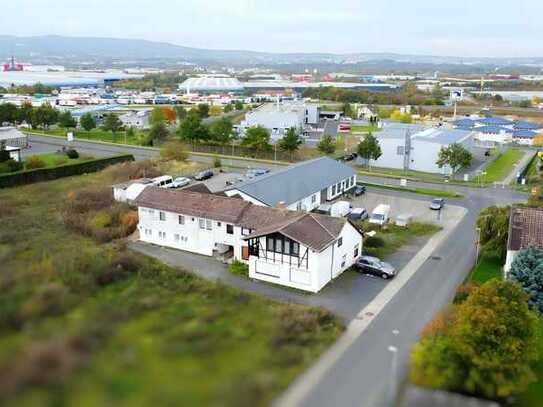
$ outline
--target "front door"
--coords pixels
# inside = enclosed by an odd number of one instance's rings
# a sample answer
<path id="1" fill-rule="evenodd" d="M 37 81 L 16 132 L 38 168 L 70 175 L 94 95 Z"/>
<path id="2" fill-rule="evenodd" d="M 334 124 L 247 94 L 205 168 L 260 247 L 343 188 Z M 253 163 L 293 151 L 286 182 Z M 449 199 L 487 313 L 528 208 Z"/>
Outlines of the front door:
<path id="1" fill-rule="evenodd" d="M 327 188 L 323 188 L 325 189 L 321 190 L 320 197 L 320 203 L 323 204 L 327 201 L 327 193 L 328 189 Z"/>
<path id="2" fill-rule="evenodd" d="M 245 260 L 249 260 L 249 247 L 247 246 L 242 246 L 242 259 Z"/>

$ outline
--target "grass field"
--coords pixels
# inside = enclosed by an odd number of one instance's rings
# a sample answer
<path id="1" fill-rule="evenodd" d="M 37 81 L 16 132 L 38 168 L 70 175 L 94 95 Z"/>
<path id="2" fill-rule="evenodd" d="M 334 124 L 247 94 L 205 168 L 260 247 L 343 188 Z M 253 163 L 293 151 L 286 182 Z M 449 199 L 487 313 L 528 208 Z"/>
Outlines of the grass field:
<path id="1" fill-rule="evenodd" d="M 44 153 L 42 154 L 36 154 L 28 157 L 28 158 L 33 157 L 37 157 L 46 163 L 46 167 L 53 167 L 62 165 L 67 164 L 74 164 L 80 162 L 86 161 L 93 158 L 91 157 L 87 157 L 81 156 L 75 159 L 69 159 L 66 155 L 62 154 L 48 153 Z"/>
<path id="2" fill-rule="evenodd" d="M 138 131 L 135 132 L 135 136 L 131 137 L 127 137 L 126 131 L 120 131 L 114 134 L 109 131 L 105 131 L 101 129 L 94 129 L 90 131 L 78 130 L 73 132 L 75 138 L 98 141 L 127 144 L 132 145 L 141 145 Z M 33 133 L 66 137 L 66 130 L 58 128 L 60 129 L 40 130 L 30 130 Z"/>
<path id="3" fill-rule="evenodd" d="M 502 262 L 498 257 L 488 255 L 484 255 L 480 257 L 478 265 L 475 267 L 470 276 L 470 280 L 481 284 L 493 278 L 503 279 L 503 266 Z"/>
<path id="4" fill-rule="evenodd" d="M 266 405 L 337 338 L 343 329 L 334 316 L 323 310 L 295 305 L 282 304 L 219 284 L 205 281 L 183 271 L 169 268 L 156 261 L 128 251 L 122 241 L 99 243 L 96 239 L 84 236 L 65 223 L 66 204 L 83 191 L 109 191 L 108 185 L 124 180 L 128 171 L 134 176 L 140 175 L 133 170 L 144 163 L 131 163 L 112 167 L 102 172 L 14 188 L 0 191 L 0 387 L 0 405 L 210 405 L 241 406 Z M 95 216 L 89 218 L 97 228 L 107 225 L 107 217 Z M 80 201 L 83 210 L 100 196 L 95 193 Z"/>
<path id="5" fill-rule="evenodd" d="M 373 133 L 383 130 L 379 127 L 370 125 L 352 125 L 351 130 L 352 133 Z"/>
<path id="6" fill-rule="evenodd" d="M 368 247 L 368 244 L 364 248 L 365 255 L 375 256 L 381 259 L 385 259 L 411 240 L 415 237 L 428 236 L 432 235 L 441 230 L 441 227 L 436 225 L 423 223 L 413 222 L 410 223 L 407 228 L 403 227 L 400 227 L 390 224 L 382 228 L 372 225 L 367 222 L 364 222 L 363 230 L 367 231 L 374 230 L 377 232 L 375 236 L 383 241 L 384 245 L 380 247 Z"/>
<path id="7" fill-rule="evenodd" d="M 488 183 L 503 181 L 511 172 L 518 161 L 523 157 L 523 153 L 520 149 L 510 148 L 505 152 L 498 156 L 485 170 L 486 174 L 484 178 L 483 182 Z"/>
<path id="8" fill-rule="evenodd" d="M 399 191 L 420 194 L 434 197 L 453 198 L 460 198 L 464 196 L 458 192 L 433 189 L 429 188 L 409 187 L 394 186 L 369 183 L 362 183 L 360 184 L 365 185 L 368 187 L 382 189 Z"/>

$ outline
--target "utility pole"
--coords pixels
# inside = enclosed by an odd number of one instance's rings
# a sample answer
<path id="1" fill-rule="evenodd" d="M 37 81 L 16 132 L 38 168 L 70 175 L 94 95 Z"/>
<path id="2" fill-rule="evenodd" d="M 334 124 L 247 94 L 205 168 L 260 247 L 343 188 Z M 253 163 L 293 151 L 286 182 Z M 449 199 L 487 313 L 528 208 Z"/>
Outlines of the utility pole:
<path id="1" fill-rule="evenodd" d="M 478 264 L 479 255 L 480 247 L 480 242 L 481 228 L 477 227 L 476 230 L 477 233 L 476 238 L 476 251 L 475 266 L 479 265 Z"/>
<path id="2" fill-rule="evenodd" d="M 391 345 L 388 348 L 388 350 L 391 354 L 390 386 L 390 390 L 389 399 L 390 405 L 393 405 L 396 398 L 397 393 L 398 389 L 398 371 L 397 373 L 398 367 L 398 360 L 397 362 L 398 354 L 398 350 L 397 346 Z M 399 330 L 395 329 L 392 332 L 395 338 L 399 335 Z"/>

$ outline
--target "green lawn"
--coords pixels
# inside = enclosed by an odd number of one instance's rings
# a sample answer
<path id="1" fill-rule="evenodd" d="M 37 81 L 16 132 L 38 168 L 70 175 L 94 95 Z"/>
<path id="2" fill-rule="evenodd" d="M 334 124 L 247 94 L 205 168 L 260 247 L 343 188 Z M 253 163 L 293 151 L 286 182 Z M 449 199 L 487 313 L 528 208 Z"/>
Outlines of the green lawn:
<path id="1" fill-rule="evenodd" d="M 73 159 L 68 158 L 65 154 L 46 153 L 42 153 L 40 154 L 36 154 L 28 157 L 28 158 L 33 157 L 37 157 L 45 162 L 46 167 L 53 167 L 68 164 L 74 164 L 80 162 L 86 161 L 93 158 L 89 157 L 85 157 L 81 156 L 79 158 Z"/>
<path id="2" fill-rule="evenodd" d="M 488 183 L 503 181 L 511 172 L 513 170 L 514 166 L 524 155 L 523 151 L 515 148 L 510 148 L 505 152 L 499 155 L 485 170 L 486 174 L 483 178 L 483 182 Z"/>
<path id="3" fill-rule="evenodd" d="M 422 172 L 418 171 L 397 169 L 377 167 L 372 167 L 358 166 L 358 173 L 362 175 L 381 177 L 395 179 L 400 179 L 404 178 L 426 182 L 443 184 L 446 178 L 441 174 Z M 457 179 L 449 179 L 447 183 L 454 184 L 470 185 L 474 186 L 477 184 L 473 182 L 465 182 L 459 178 Z"/>
<path id="4" fill-rule="evenodd" d="M 138 176 L 142 162 L 107 168 L 101 172 L 4 190 L 0 190 L 0 358 L 0 405 L 208 405 L 241 406 L 266 405 L 319 356 L 341 333 L 343 328 L 333 315 L 321 309 L 279 303 L 216 283 L 208 282 L 183 271 L 170 268 L 154 260 L 128 251 L 122 242 L 100 243 L 75 231 L 64 223 L 64 209 L 80 189 L 101 188 L 109 194 L 109 185 L 123 180 L 127 175 Z M 96 202 L 96 198 L 81 201 L 81 211 Z"/>
<path id="5" fill-rule="evenodd" d="M 381 259 L 385 259 L 411 240 L 415 237 L 426 236 L 432 235 L 441 230 L 441 227 L 436 225 L 416 222 L 412 222 L 406 227 L 401 227 L 391 224 L 381 228 L 375 225 L 371 225 L 367 221 L 363 223 L 362 227 L 364 231 L 374 230 L 377 232 L 375 236 L 383 240 L 385 244 L 381 247 L 372 247 L 364 246 L 364 252 L 368 255 L 377 257 Z"/>
<path id="6" fill-rule="evenodd" d="M 351 130 L 352 133 L 369 133 L 369 132 L 373 133 L 383 130 L 380 127 L 371 125 L 352 125 Z"/>
<path id="7" fill-rule="evenodd" d="M 459 198 L 463 197 L 463 194 L 457 192 L 434 189 L 428 188 L 420 188 L 418 187 L 414 188 L 397 186 L 385 185 L 369 183 L 359 183 L 369 187 L 381 189 L 400 191 L 407 192 L 415 193 L 434 197 L 453 198 Z"/>
<path id="8" fill-rule="evenodd" d="M 503 264 L 501 260 L 497 257 L 489 255 L 482 255 L 479 260 L 479 262 L 472 272 L 470 276 L 470 280 L 481 284 L 493 278 L 503 279 Z"/>
<path id="9" fill-rule="evenodd" d="M 73 132 L 75 138 L 116 143 L 120 143 L 132 145 L 141 145 L 140 140 L 138 136 L 139 132 L 135 131 L 135 136 L 131 137 L 127 137 L 126 131 L 120 131 L 114 134 L 109 131 L 105 131 L 101 129 L 94 129 L 90 131 L 78 130 Z M 66 137 L 66 130 L 62 129 L 36 130 L 32 130 L 29 132 L 48 135 L 52 135 Z"/>

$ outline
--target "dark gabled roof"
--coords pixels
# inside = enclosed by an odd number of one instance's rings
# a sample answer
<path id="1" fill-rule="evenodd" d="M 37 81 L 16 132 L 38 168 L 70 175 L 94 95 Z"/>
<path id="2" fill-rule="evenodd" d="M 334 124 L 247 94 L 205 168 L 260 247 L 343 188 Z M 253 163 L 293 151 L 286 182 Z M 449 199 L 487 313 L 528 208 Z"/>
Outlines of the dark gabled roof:
<path id="1" fill-rule="evenodd" d="M 208 194 L 212 194 L 211 190 L 203 183 L 196 183 L 183 188 L 181 189 L 184 191 L 195 192 L 199 193 Z"/>
<path id="2" fill-rule="evenodd" d="M 514 251 L 522 250 L 532 246 L 539 248 L 543 248 L 543 208 L 513 207 L 511 210 L 509 229 L 508 243 L 507 248 Z"/>
<path id="3" fill-rule="evenodd" d="M 238 190 L 271 207 L 277 206 L 278 202 L 283 202 L 287 205 L 297 202 L 332 185 L 357 174 L 353 168 L 328 157 L 319 158 L 299 163 L 255 178 L 246 182 L 230 187 L 229 190 Z"/>
<path id="4" fill-rule="evenodd" d="M 535 130 L 542 129 L 543 125 L 542 124 L 526 121 L 516 121 L 513 127 L 516 130 Z"/>
<path id="5" fill-rule="evenodd" d="M 315 251 L 320 252 L 336 241 L 347 221 L 342 218 L 333 217 L 311 213 L 305 213 L 299 217 L 287 220 L 281 223 L 271 224 L 267 226 L 256 229 L 254 233 L 244 238 L 247 239 L 268 235 L 274 233 L 280 233 L 291 239 L 304 244 Z"/>
<path id="6" fill-rule="evenodd" d="M 477 122 L 484 125 L 497 126 L 504 126 L 513 125 L 514 122 L 508 119 L 507 119 L 500 117 L 489 116 L 481 119 L 477 119 Z"/>
<path id="7" fill-rule="evenodd" d="M 148 187 L 134 200 L 137 206 L 172 212 L 180 214 L 222 221 L 253 230 L 252 235 L 245 238 L 256 237 L 278 232 L 318 252 L 322 251 L 338 238 L 347 220 L 345 219 L 310 213 L 300 212 L 255 205 L 241 199 L 205 193 L 200 193 L 183 189 L 167 189 L 155 187 Z"/>

